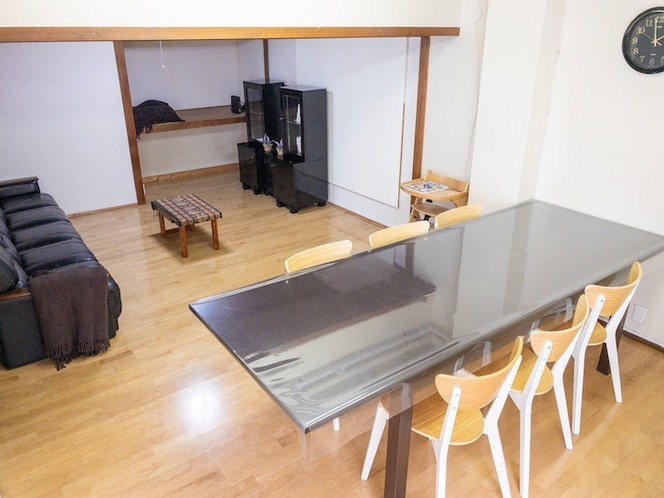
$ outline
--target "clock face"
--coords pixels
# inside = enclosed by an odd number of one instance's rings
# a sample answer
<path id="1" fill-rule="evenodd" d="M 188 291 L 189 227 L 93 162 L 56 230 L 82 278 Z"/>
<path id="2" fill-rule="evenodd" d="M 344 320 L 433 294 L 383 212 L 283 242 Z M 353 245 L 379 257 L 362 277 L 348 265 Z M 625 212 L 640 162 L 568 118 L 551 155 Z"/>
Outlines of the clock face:
<path id="1" fill-rule="evenodd" d="M 664 71 L 664 7 L 657 7 L 645 11 L 638 15 L 627 28 L 623 40 L 623 54 L 628 64 L 637 71 L 644 73 L 658 73 Z"/>

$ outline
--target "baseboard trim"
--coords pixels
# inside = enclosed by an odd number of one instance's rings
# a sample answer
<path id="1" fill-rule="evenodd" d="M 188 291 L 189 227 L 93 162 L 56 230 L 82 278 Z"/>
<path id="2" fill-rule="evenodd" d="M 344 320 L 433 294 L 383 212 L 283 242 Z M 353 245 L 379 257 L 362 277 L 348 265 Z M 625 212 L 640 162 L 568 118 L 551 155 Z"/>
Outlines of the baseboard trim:
<path id="1" fill-rule="evenodd" d="M 207 175 L 237 171 L 239 171 L 239 163 L 230 163 L 232 164 L 221 165 L 203 168 L 189 170 L 170 173 L 151 176 L 146 176 L 142 178 L 143 183 L 150 183 L 167 180 L 180 179 L 194 176 Z"/>
<path id="2" fill-rule="evenodd" d="M 646 345 L 660 351 L 664 352 L 664 347 L 645 338 L 628 331 L 628 330 L 623 329 L 622 334 L 636 341 Z"/>

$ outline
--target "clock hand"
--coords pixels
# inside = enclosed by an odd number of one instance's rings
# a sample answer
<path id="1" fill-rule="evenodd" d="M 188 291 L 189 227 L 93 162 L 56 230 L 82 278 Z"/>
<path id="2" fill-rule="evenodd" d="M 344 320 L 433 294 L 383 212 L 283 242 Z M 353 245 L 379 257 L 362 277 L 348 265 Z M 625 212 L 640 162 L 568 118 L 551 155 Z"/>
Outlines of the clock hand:
<path id="1" fill-rule="evenodd" d="M 652 44 L 654 47 L 658 45 L 662 45 L 659 42 L 660 39 L 664 38 L 664 36 L 658 38 L 657 36 L 658 24 L 658 17 L 655 17 L 654 28 L 653 36 L 652 40 Z"/>
<path id="2" fill-rule="evenodd" d="M 656 45 L 660 45 L 661 47 L 661 43 L 658 42 L 663 39 L 664 39 L 664 35 L 657 37 L 653 39 L 654 38 L 647 37 L 651 39 L 654 46 Z"/>

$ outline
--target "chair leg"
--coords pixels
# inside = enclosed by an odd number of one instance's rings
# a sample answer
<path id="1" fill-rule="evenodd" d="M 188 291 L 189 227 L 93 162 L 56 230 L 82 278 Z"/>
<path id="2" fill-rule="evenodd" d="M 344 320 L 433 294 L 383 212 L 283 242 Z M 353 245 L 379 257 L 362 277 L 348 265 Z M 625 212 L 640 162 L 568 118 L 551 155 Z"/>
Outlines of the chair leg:
<path id="1" fill-rule="evenodd" d="M 446 484 L 447 460 L 449 445 L 445 444 L 441 444 L 441 441 L 435 441 L 431 440 L 436 458 L 436 483 L 435 498 L 445 498 L 446 494 Z"/>
<path id="2" fill-rule="evenodd" d="M 500 435 L 498 431 L 498 427 L 494 426 L 486 432 L 489 441 L 498 478 L 503 497 L 506 498 L 511 498 L 511 493 L 507 471 Z"/>
<path id="3" fill-rule="evenodd" d="M 613 385 L 615 398 L 617 403 L 622 403 L 621 384 L 620 377 L 618 356 L 615 335 L 609 335 L 605 342 L 607 350 Z"/>
<path id="4" fill-rule="evenodd" d="M 483 350 L 482 361 L 481 366 L 485 366 L 491 362 L 492 342 L 490 341 L 485 341 L 484 344 Z"/>
<path id="5" fill-rule="evenodd" d="M 567 409 L 567 405 L 564 387 L 562 378 L 554 375 L 554 391 L 557 404 L 563 434 L 566 448 L 571 450 L 573 448 L 570 425 L 569 416 Z"/>
<path id="6" fill-rule="evenodd" d="M 520 482 L 519 486 L 520 492 L 522 498 L 527 498 L 529 494 L 530 462 L 531 435 L 532 413 L 532 399 L 531 403 L 527 403 L 521 410 L 520 423 L 520 473 Z"/>
<path id="7" fill-rule="evenodd" d="M 572 431 L 575 435 L 579 435 L 580 431 L 581 413 L 583 394 L 585 363 L 585 350 L 578 355 L 579 356 L 574 358 L 574 377 L 573 396 Z"/>
<path id="8" fill-rule="evenodd" d="M 374 421 L 361 475 L 361 480 L 367 480 L 374 460 L 376 455 L 379 444 L 386 424 L 390 414 L 380 401 L 377 407 Z"/>
<path id="9" fill-rule="evenodd" d="M 339 418 L 335 418 L 333 421 L 333 429 L 335 432 L 339 432 L 340 430 L 340 423 Z"/>
<path id="10" fill-rule="evenodd" d="M 520 413 L 520 471 L 519 490 L 522 498 L 527 498 L 529 494 L 530 456 L 532 412 L 532 406 L 533 396 L 528 397 L 522 393 L 515 391 L 510 391 L 510 396 Z"/>

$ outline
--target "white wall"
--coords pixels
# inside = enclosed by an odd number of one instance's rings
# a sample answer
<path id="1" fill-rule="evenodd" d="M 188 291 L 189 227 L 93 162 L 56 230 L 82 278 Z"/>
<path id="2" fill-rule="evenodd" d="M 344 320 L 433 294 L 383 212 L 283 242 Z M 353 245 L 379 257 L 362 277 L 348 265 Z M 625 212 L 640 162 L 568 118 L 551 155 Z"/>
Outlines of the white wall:
<path id="1" fill-rule="evenodd" d="M 262 73 L 262 42 L 258 40 L 239 43 L 234 40 L 201 40 L 197 41 L 170 41 L 126 42 L 124 46 L 132 105 L 137 105 L 146 100 L 153 99 L 165 101 L 175 110 L 223 105 L 230 105 L 230 95 L 242 96 L 242 81 L 240 69 L 246 73 L 248 67 L 257 67 Z M 236 144 L 246 140 L 246 127 L 243 123 L 220 126 L 164 132 L 140 134 L 138 144 L 142 175 L 147 177 L 237 163 Z"/>
<path id="2" fill-rule="evenodd" d="M 448 175 L 467 181 L 470 179 L 472 156 L 472 139 L 475 126 L 483 52 L 485 24 L 487 20 L 487 6 L 489 0 L 464 1 L 460 15 L 460 36 L 432 38 L 431 43 L 428 93 L 422 169 L 423 173 L 430 169 L 437 173 Z"/>
<path id="3" fill-rule="evenodd" d="M 412 0 L 405 2 L 394 0 L 337 0 L 333 2 L 316 2 L 308 0 L 283 0 L 277 4 L 270 0 L 255 0 L 249 5 L 242 2 L 212 2 L 208 0 L 189 0 L 185 2 L 165 2 L 161 0 L 96 0 L 92 9 L 88 0 L 0 0 L 1 26 L 121 26 L 162 27 L 177 26 L 202 27 L 289 26 L 456 26 L 461 0 Z"/>
<path id="4" fill-rule="evenodd" d="M 533 197 L 664 235 L 664 197 L 659 193 L 664 174 L 658 152 L 664 100 L 661 90 L 664 74 L 644 75 L 628 68 L 621 51 L 622 39 L 626 28 L 635 16 L 653 5 L 645 0 L 569 0 L 565 1 L 491 0 L 479 103 L 480 108 L 471 177 L 471 202 L 480 201 L 490 210 Z M 660 343 L 664 341 L 662 329 L 664 282 L 660 277 L 663 257 L 644 263 L 644 282 L 635 295 L 626 323 L 627 329 Z M 530 12 L 528 27 L 539 26 L 539 30 L 519 30 L 515 40 L 512 12 Z M 632 321 L 632 311 L 637 304 L 648 310 L 644 324 Z M 593 19 L 593 27 L 589 26 L 588 19 Z M 533 59 L 533 50 L 540 54 Z"/>
<path id="5" fill-rule="evenodd" d="M 124 118 L 112 43 L 25 43 L 21 44 L 0 44 L 0 180 L 37 175 L 43 190 L 53 195 L 68 214 L 136 203 Z"/>
<path id="6" fill-rule="evenodd" d="M 470 202 L 481 202 L 486 213 L 533 197 L 548 104 L 551 98 L 551 82 L 555 67 L 555 53 L 549 48 L 556 47 L 562 23 L 562 3 L 558 0 L 491 0 L 487 15 L 489 21 L 486 28 L 475 140 L 471 175 Z M 519 28 L 515 29 L 514 12 L 527 21 L 519 24 Z M 549 15 L 553 9 L 547 9 L 548 4 L 559 6 L 553 15 Z"/>
<path id="7" fill-rule="evenodd" d="M 225 105 L 230 105 L 230 95 L 241 95 L 242 85 L 238 73 L 238 62 L 236 40 L 199 40 L 195 41 L 168 41 L 128 42 L 124 44 L 127 69 L 133 106 L 149 99 L 165 100 L 175 109 L 181 109 Z M 262 62 L 262 53 L 252 63 L 261 66 Z"/>
<path id="8" fill-rule="evenodd" d="M 565 14 L 564 31 L 554 85 L 555 91 L 544 144 L 536 195 L 540 198 L 578 210 L 658 233 L 664 234 L 664 197 L 661 192 L 664 181 L 664 169 L 659 151 L 662 139 L 664 108 L 664 74 L 646 75 L 636 72 L 627 65 L 621 51 L 622 38 L 628 25 L 635 16 L 653 5 L 650 0 L 587 0 L 583 2 L 568 0 Z M 599 15 L 601 27 L 588 36 L 587 18 Z"/>

